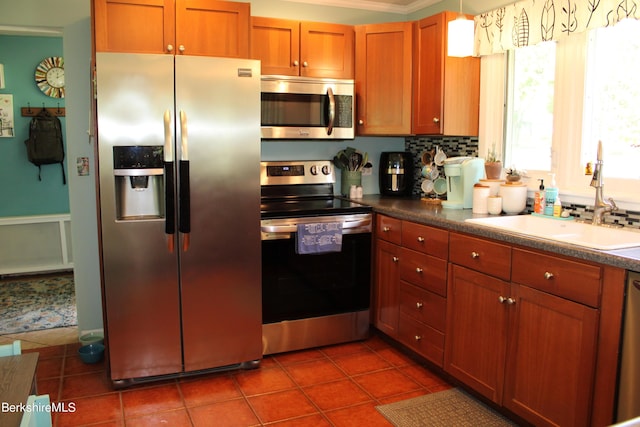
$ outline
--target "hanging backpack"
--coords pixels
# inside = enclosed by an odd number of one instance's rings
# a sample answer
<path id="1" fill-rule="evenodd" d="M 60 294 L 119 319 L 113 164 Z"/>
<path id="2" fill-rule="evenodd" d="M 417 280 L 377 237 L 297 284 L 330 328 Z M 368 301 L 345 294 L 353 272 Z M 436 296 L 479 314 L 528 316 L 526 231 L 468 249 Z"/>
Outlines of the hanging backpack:
<path id="1" fill-rule="evenodd" d="M 29 138 L 25 142 L 27 148 L 28 160 L 39 168 L 38 178 L 41 182 L 41 165 L 60 163 L 62 172 L 63 184 L 66 185 L 66 178 L 64 170 L 64 147 L 60 120 L 43 108 L 42 111 L 32 118 L 29 129 Z"/>

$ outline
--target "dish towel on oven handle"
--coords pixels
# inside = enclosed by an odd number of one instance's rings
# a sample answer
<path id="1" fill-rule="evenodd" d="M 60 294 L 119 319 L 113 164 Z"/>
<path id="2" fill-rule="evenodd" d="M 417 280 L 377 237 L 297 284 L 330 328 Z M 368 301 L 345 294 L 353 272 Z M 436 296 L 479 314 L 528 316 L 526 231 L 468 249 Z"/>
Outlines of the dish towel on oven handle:
<path id="1" fill-rule="evenodd" d="M 332 252 L 340 252 L 342 249 L 342 222 L 330 222 L 326 223 L 297 224 L 297 233 L 296 252 L 299 254 L 318 254 Z"/>

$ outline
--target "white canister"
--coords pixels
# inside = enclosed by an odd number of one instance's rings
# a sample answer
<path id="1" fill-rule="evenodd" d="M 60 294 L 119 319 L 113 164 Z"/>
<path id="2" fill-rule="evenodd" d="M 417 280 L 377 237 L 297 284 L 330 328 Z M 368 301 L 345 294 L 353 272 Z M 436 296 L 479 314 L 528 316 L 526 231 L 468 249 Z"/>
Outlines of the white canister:
<path id="1" fill-rule="evenodd" d="M 502 198 L 502 210 L 508 214 L 514 214 L 521 213 L 526 207 L 527 189 L 526 185 L 519 183 L 507 183 L 500 186 L 500 194 Z"/>
<path id="2" fill-rule="evenodd" d="M 499 179 L 480 179 L 479 182 L 481 184 L 490 187 L 491 191 L 489 195 L 494 196 L 499 195 L 500 185 L 505 183 L 505 180 Z"/>
<path id="3" fill-rule="evenodd" d="M 472 213 L 479 214 L 488 214 L 488 208 L 487 204 L 491 189 L 487 186 L 478 183 L 474 185 L 473 192 Z"/>
<path id="4" fill-rule="evenodd" d="M 498 195 L 490 195 L 487 201 L 487 209 L 489 214 L 494 215 L 499 215 L 502 211 L 502 197 Z"/>

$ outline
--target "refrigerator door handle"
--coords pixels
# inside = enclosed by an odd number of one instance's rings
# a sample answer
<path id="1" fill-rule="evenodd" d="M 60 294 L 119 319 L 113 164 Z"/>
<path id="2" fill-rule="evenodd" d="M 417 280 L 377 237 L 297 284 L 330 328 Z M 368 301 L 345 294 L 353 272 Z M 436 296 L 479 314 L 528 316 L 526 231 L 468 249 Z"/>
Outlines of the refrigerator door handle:
<path id="1" fill-rule="evenodd" d="M 329 87 L 327 90 L 327 95 L 329 99 L 329 123 L 327 129 L 327 135 L 331 135 L 332 133 L 335 121 L 336 106 L 335 102 L 335 98 L 332 89 Z"/>
<path id="2" fill-rule="evenodd" d="M 181 149 L 179 193 L 179 230 L 183 235 L 182 249 L 185 253 L 188 250 L 190 241 L 190 181 L 188 151 L 188 134 L 187 117 L 185 112 L 181 110 L 179 114 L 180 116 L 181 138 Z"/>
<path id="3" fill-rule="evenodd" d="M 171 126 L 171 114 L 170 110 L 166 110 L 163 117 L 164 127 L 164 143 L 163 152 L 164 156 L 165 198 L 165 232 L 167 235 L 167 249 L 171 254 L 174 250 L 175 218 L 175 205 L 174 188 L 175 184 L 173 151 L 172 147 Z"/>

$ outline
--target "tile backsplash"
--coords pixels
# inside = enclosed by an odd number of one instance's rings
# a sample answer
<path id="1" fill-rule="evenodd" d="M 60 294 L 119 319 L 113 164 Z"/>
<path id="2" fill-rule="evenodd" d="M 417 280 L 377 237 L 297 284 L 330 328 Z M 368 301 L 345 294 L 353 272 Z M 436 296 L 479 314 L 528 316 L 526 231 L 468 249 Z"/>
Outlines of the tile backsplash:
<path id="1" fill-rule="evenodd" d="M 440 147 L 448 157 L 469 156 L 473 157 L 478 156 L 478 137 L 462 137 L 421 136 L 409 137 L 405 138 L 405 150 L 413 153 L 414 175 L 413 197 L 424 197 L 425 195 L 421 189 L 422 178 L 421 174 L 422 164 L 421 157 L 424 152 L 436 152 L 436 147 Z M 444 176 L 444 168 L 439 166 L 440 176 Z"/>
<path id="2" fill-rule="evenodd" d="M 414 136 L 405 138 L 405 150 L 413 154 L 414 174 L 413 198 L 425 197 L 425 193 L 421 189 L 422 178 L 421 173 L 422 165 L 421 156 L 426 151 L 430 152 L 438 147 L 442 148 L 448 157 L 469 156 L 473 157 L 478 156 L 478 137 L 471 137 Z M 620 209 L 615 212 L 605 214 L 603 221 L 607 224 L 640 229 L 640 212 Z M 577 204 L 563 204 L 563 208 L 569 210 L 572 216 L 582 220 L 590 221 L 593 215 L 593 207 Z M 527 199 L 527 212 L 533 212 L 533 199 Z M 444 176 L 444 168 L 439 166 L 440 176 Z"/>

